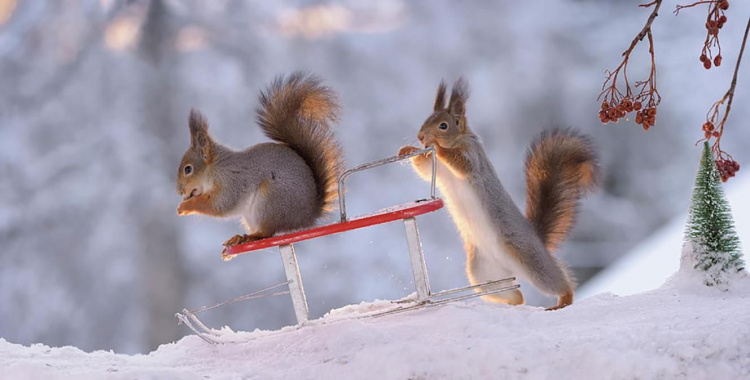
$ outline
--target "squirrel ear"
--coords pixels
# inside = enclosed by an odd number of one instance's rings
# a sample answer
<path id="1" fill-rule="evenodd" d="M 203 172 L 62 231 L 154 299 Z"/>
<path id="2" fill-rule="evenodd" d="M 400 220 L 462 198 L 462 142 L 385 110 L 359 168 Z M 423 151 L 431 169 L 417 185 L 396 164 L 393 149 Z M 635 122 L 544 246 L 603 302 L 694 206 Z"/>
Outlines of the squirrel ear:
<path id="1" fill-rule="evenodd" d="M 455 122 L 460 132 L 465 132 L 467 123 L 466 118 L 465 116 L 454 116 L 455 118 Z"/>
<path id="2" fill-rule="evenodd" d="M 434 111 L 439 111 L 444 109 L 445 107 L 445 103 L 446 85 L 443 79 L 441 81 L 438 88 L 435 102 L 434 107 Z"/>
<path id="3" fill-rule="evenodd" d="M 198 111 L 192 108 L 189 117 L 189 126 L 191 137 L 191 148 L 200 152 L 201 152 L 205 161 L 209 161 L 212 156 L 212 148 L 211 139 L 208 133 L 208 124 L 206 118 Z"/>
<path id="4" fill-rule="evenodd" d="M 466 108 L 465 104 L 467 100 L 469 95 L 468 84 L 466 80 L 461 76 L 453 85 L 452 91 L 448 107 L 451 114 L 455 116 L 465 116 Z"/>

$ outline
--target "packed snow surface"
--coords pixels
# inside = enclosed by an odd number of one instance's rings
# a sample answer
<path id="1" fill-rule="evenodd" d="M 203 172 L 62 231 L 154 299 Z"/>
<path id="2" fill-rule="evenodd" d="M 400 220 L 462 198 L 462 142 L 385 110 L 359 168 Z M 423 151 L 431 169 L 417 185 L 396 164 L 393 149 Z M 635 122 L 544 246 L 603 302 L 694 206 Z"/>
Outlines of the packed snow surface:
<path id="1" fill-rule="evenodd" d="M 533 379 L 561 378 L 582 379 L 682 378 L 693 379 L 750 379 L 750 324 L 746 323 L 750 310 L 750 277 L 740 277 L 728 293 L 701 286 L 694 276 L 677 275 L 657 290 L 631 296 L 597 295 L 558 311 L 549 312 L 533 307 L 490 304 L 477 300 L 456 303 L 381 317 L 367 316 L 392 305 L 384 300 L 347 306 L 303 327 L 290 327 L 277 331 L 234 332 L 224 328 L 222 339 L 236 342 L 212 346 L 195 336 L 186 337 L 175 343 L 163 345 L 150 354 L 132 356 L 100 351 L 88 353 L 72 347 L 52 348 L 38 344 L 27 347 L 0 340 L 0 379 L 280 379 L 487 379 L 510 378 Z"/>

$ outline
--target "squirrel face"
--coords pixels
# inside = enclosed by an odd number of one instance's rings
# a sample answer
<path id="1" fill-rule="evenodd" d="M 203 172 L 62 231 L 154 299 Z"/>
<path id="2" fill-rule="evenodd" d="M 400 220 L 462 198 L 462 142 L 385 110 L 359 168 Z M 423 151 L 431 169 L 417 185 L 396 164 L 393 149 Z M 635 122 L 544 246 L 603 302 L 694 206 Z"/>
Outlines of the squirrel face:
<path id="1" fill-rule="evenodd" d="M 417 136 L 423 146 L 428 147 L 435 144 L 445 148 L 452 148 L 455 144 L 460 136 L 465 130 L 466 121 L 465 117 L 453 115 L 445 111 L 436 111 L 424 122 Z"/>
<path id="2" fill-rule="evenodd" d="M 208 125 L 206 119 L 199 111 L 191 110 L 189 118 L 189 125 L 191 137 L 191 145 L 184 154 L 177 172 L 177 192 L 186 200 L 209 191 L 212 187 L 206 172 L 213 159 L 213 142 L 208 133 Z"/>
<path id="3" fill-rule="evenodd" d="M 445 105 L 446 85 L 444 81 L 441 82 L 438 88 L 433 114 L 424 122 L 417 136 L 423 146 L 428 147 L 436 144 L 444 148 L 451 148 L 455 147 L 467 130 L 467 120 L 465 114 L 466 110 L 465 103 L 468 97 L 468 87 L 466 82 L 463 78 L 459 78 L 453 86 L 449 102 L 447 108 Z"/>

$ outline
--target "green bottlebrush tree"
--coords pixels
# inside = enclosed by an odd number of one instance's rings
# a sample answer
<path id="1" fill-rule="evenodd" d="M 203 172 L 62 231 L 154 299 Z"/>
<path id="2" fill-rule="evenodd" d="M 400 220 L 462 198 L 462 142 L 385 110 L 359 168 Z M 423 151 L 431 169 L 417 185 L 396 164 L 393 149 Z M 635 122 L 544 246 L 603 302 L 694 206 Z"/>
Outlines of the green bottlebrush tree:
<path id="1" fill-rule="evenodd" d="M 705 274 L 705 284 L 710 286 L 719 285 L 727 285 L 730 277 L 743 269 L 744 264 L 740 250 L 740 242 L 735 230 L 730 208 L 721 186 L 719 174 L 707 140 L 704 145 L 689 212 L 689 216 L 685 236 L 686 243 L 690 243 L 692 253 L 690 258 L 695 268 Z"/>

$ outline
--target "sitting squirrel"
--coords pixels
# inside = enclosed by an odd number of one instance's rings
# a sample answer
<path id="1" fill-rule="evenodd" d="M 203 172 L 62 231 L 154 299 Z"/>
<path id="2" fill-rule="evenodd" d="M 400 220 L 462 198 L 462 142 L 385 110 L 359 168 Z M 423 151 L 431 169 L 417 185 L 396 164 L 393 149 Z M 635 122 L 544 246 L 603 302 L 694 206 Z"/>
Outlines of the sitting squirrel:
<path id="1" fill-rule="evenodd" d="M 322 85 L 320 78 L 296 72 L 287 78 L 277 77 L 265 92 L 261 92 L 259 99 L 260 107 L 256 110 L 258 123 L 266 135 L 277 142 L 262 143 L 241 151 L 234 151 L 214 141 L 208 132 L 208 122 L 200 112 L 191 109 L 189 120 L 191 144 L 182 158 L 177 175 L 177 191 L 183 198 L 177 209 L 178 215 L 202 214 L 217 217 L 240 217 L 249 234 L 235 236 L 225 242 L 224 246 L 240 244 L 268 237 L 280 232 L 310 227 L 326 212 L 332 210 L 337 196 L 337 180 L 343 165 L 341 150 L 332 133 L 328 123 L 337 121 L 339 108 L 334 90 Z"/>
<path id="2" fill-rule="evenodd" d="M 426 120 L 417 136 L 424 147 L 434 146 L 438 159 L 437 184 L 446 201 L 448 209 L 463 239 L 467 256 L 467 275 L 473 285 L 519 274 L 545 293 L 558 296 L 558 305 L 547 310 L 554 310 L 573 304 L 574 284 L 567 266 L 551 254 L 570 231 L 574 222 L 578 200 L 584 192 L 595 187 L 598 167 L 596 154 L 588 138 L 568 129 L 557 129 L 545 132 L 530 146 L 525 161 L 527 192 L 526 216 L 522 214 L 500 182 L 479 138 L 469 127 L 466 116 L 466 104 L 469 89 L 462 77 L 454 84 L 447 109 L 445 105 L 446 85 L 442 81 L 438 88 L 433 114 Z M 511 304 L 522 304 L 524 300 L 520 289 L 483 296 L 486 300 Z M 411 158 L 412 166 L 423 179 L 431 180 L 431 160 L 426 154 Z M 409 154 L 419 149 L 411 145 L 400 148 L 399 155 Z"/>

